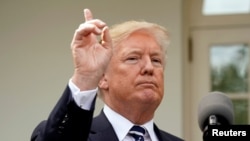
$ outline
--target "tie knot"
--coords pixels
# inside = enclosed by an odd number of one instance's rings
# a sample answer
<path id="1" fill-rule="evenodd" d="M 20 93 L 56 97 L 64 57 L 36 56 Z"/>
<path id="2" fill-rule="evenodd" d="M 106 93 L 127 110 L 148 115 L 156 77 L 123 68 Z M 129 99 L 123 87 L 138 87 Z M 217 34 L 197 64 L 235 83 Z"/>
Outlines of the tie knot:
<path id="1" fill-rule="evenodd" d="M 135 125 L 135 126 L 132 127 L 129 132 L 131 134 L 138 134 L 143 136 L 145 133 L 145 129 L 143 127 Z"/>
<path id="2" fill-rule="evenodd" d="M 144 140 L 143 137 L 145 133 L 145 129 L 142 127 L 136 125 L 132 127 L 129 132 L 130 135 L 135 138 L 136 141 L 143 141 Z"/>

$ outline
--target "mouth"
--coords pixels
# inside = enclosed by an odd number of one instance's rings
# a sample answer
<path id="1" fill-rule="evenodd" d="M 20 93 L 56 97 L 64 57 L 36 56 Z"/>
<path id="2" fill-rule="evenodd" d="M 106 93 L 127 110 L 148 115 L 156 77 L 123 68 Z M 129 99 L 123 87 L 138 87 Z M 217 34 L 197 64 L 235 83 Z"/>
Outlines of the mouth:
<path id="1" fill-rule="evenodd" d="M 139 86 L 148 87 L 157 87 L 156 83 L 152 81 L 143 81 L 138 83 Z"/>

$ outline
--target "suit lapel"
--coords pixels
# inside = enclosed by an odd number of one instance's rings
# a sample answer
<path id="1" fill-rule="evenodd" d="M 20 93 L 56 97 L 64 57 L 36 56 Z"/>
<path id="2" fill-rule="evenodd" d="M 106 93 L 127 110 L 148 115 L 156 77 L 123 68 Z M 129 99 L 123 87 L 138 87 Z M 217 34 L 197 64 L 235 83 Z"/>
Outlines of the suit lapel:
<path id="1" fill-rule="evenodd" d="M 183 140 L 173 135 L 161 130 L 154 124 L 154 130 L 156 134 L 157 138 L 158 136 L 159 141 L 183 141 Z"/>
<path id="2" fill-rule="evenodd" d="M 93 119 L 91 130 L 89 136 L 89 141 L 118 141 L 118 138 L 112 126 L 106 117 L 103 111 L 98 116 Z"/>
<path id="3" fill-rule="evenodd" d="M 160 132 L 159 128 L 154 124 L 154 130 L 156 134 L 157 138 L 158 136 L 159 141 L 165 141 L 163 138 L 163 137 Z"/>
<path id="4" fill-rule="evenodd" d="M 88 141 L 118 141 L 118 138 L 112 126 L 106 117 L 103 111 L 101 111 L 101 112 L 98 116 L 94 118 L 92 123 L 91 130 L 90 132 Z M 158 136 L 159 141 L 173 141 L 174 139 L 169 134 L 162 131 L 154 124 L 154 131 L 155 131 L 157 138 Z"/>

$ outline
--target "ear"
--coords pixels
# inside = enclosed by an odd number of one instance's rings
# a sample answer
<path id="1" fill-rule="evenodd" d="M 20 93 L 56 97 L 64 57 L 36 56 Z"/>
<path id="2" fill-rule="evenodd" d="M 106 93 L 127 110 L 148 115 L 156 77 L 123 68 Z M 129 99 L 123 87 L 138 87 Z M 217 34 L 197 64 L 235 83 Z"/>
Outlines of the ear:
<path id="1" fill-rule="evenodd" d="M 108 89 L 108 81 L 106 76 L 105 73 L 99 82 L 99 85 L 98 83 L 99 88 L 104 89 Z"/>

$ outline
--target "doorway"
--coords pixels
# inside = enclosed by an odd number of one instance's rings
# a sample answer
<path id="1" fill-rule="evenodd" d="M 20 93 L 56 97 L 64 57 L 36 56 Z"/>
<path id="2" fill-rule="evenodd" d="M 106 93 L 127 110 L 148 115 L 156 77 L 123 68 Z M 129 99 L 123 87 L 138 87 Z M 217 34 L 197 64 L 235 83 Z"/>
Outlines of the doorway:
<path id="1" fill-rule="evenodd" d="M 184 74 L 185 78 L 184 99 L 184 137 L 186 141 L 201 141 L 203 132 L 199 129 L 198 120 L 198 114 L 197 112 L 199 103 L 202 97 L 213 91 L 220 91 L 224 93 L 232 100 L 234 107 L 234 124 L 250 124 L 250 80 L 249 76 L 250 72 L 249 66 L 250 58 L 250 13 L 240 14 L 214 15 L 203 15 L 202 12 L 203 0 L 188 0 L 184 2 L 184 22 L 185 20 L 184 27 L 185 35 L 184 37 L 185 47 L 184 51 L 186 56 L 184 61 L 185 69 Z"/>

